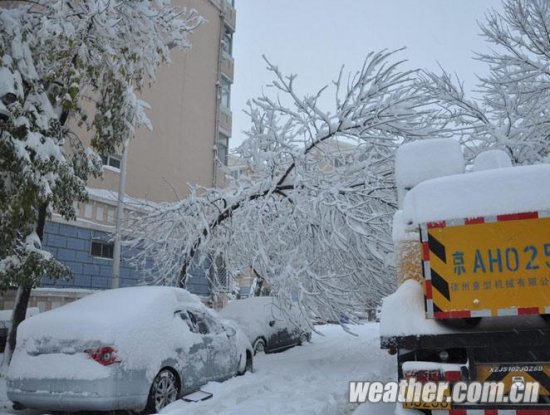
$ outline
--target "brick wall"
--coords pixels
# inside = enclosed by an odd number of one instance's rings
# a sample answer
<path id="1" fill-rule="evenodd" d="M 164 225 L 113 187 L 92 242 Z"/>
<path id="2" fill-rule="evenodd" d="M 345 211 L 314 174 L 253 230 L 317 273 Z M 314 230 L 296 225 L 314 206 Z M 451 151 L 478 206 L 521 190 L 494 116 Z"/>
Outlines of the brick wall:
<path id="1" fill-rule="evenodd" d="M 46 223 L 43 246 L 59 260 L 70 268 L 73 274 L 72 278 L 65 280 L 53 280 L 47 277 L 42 278 L 41 287 L 91 289 L 105 289 L 110 288 L 112 275 L 112 259 L 91 256 L 91 246 L 92 240 L 109 241 L 112 235 L 108 232 L 80 227 L 75 225 L 55 222 Z M 143 271 L 132 265 L 129 260 L 136 253 L 122 246 L 120 274 L 120 287 L 135 286 L 142 282 Z M 210 295 L 210 285 L 204 275 L 204 271 L 201 266 L 192 266 L 187 285 L 189 291 L 200 296 L 206 297 Z"/>
<path id="2" fill-rule="evenodd" d="M 68 280 L 52 280 L 47 277 L 42 278 L 41 287 L 74 288 L 97 289 L 105 289 L 110 287 L 112 275 L 112 259 L 93 257 L 91 253 L 91 244 L 92 240 L 108 241 L 111 237 L 110 233 L 62 223 L 47 222 L 45 229 L 44 242 L 43 246 L 59 260 L 70 268 L 73 274 L 72 278 Z M 137 285 L 141 276 L 139 271 L 129 263 L 128 258 L 132 253 L 123 247 L 120 271 L 120 287 Z"/>

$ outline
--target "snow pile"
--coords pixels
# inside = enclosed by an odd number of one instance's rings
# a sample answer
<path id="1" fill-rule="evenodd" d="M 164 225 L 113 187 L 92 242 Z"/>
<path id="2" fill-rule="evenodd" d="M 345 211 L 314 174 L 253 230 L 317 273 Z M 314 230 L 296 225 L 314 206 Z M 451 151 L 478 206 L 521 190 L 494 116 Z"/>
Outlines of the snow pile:
<path id="1" fill-rule="evenodd" d="M 491 150 L 485 151 L 477 155 L 474 161 L 473 171 L 479 171 L 495 169 L 503 168 L 512 167 L 512 163 L 509 155 L 505 151 L 496 149 L 498 150 Z"/>
<path id="2" fill-rule="evenodd" d="M 286 328 L 291 332 L 299 328 L 295 324 L 296 321 L 302 329 L 306 330 L 308 326 L 306 322 L 300 316 L 297 312 L 297 307 L 291 310 L 289 316 L 281 309 L 273 297 L 251 297 L 246 299 L 231 301 L 220 311 L 220 315 L 224 318 L 236 321 L 252 343 L 259 337 L 264 337 L 267 339 L 282 329 Z M 268 325 L 270 321 L 276 321 L 273 326 Z"/>
<path id="3" fill-rule="evenodd" d="M 11 94 L 17 97 L 23 96 L 23 91 L 22 80 L 19 72 L 13 72 L 5 66 L 1 66 L 0 69 L 0 97 Z M 6 54 L 2 59 L 4 64 L 8 66 L 8 57 Z"/>
<path id="4" fill-rule="evenodd" d="M 550 165 L 542 164 L 540 165 L 515 167 L 489 170 L 434 179 L 419 184 L 407 194 L 404 203 L 404 222 L 417 224 L 433 221 L 516 213 L 546 210 L 550 209 L 550 191 L 548 186 L 550 182 Z"/>
<path id="5" fill-rule="evenodd" d="M 66 363 L 69 355 L 73 354 L 74 365 L 68 373 L 67 363 L 49 368 L 51 377 L 78 378 L 82 376 L 89 377 L 100 377 L 104 375 L 102 366 L 94 363 L 91 367 L 86 366 L 88 362 L 93 363 L 82 351 L 100 346 L 114 346 L 122 365 L 127 369 L 146 369 L 149 377 L 155 376 L 162 361 L 175 355 L 178 348 L 188 352 L 192 345 L 202 341 L 201 336 L 191 332 L 182 320 L 174 317 L 174 312 L 184 307 L 202 310 L 207 310 L 199 299 L 186 291 L 181 289 L 166 287 L 133 287 L 106 291 L 94 294 L 64 306 L 35 316 L 23 322 L 18 329 L 18 345 L 11 364 L 9 374 L 10 378 L 27 378 L 35 376 L 35 367 L 45 367 L 40 364 L 40 359 L 54 359 L 56 354 L 63 357 Z"/>
<path id="6" fill-rule="evenodd" d="M 434 320 L 425 318 L 423 286 L 415 280 L 405 280 L 396 292 L 384 299 L 383 302 L 380 323 L 380 333 L 381 337 L 401 336 L 423 334 L 439 334 L 452 332 L 453 331 L 441 325 Z"/>
<path id="7" fill-rule="evenodd" d="M 450 139 L 426 139 L 405 144 L 399 147 L 396 153 L 395 170 L 395 178 L 399 197 L 400 207 L 407 190 L 426 180 L 434 178 L 462 173 L 464 170 L 464 161 L 461 148 L 457 141 Z"/>
<path id="8" fill-rule="evenodd" d="M 408 362 L 403 362 L 402 367 L 404 373 L 409 372 L 413 372 L 421 370 L 437 370 L 442 372 L 453 371 L 460 371 L 464 365 L 451 363 L 434 362 L 422 361 L 406 361 Z"/>
<path id="9" fill-rule="evenodd" d="M 403 218 L 403 210 L 399 210 L 395 212 L 393 217 L 392 232 L 392 239 L 394 242 L 415 241 L 419 241 L 419 236 L 418 231 L 416 227 L 408 227 Z"/>

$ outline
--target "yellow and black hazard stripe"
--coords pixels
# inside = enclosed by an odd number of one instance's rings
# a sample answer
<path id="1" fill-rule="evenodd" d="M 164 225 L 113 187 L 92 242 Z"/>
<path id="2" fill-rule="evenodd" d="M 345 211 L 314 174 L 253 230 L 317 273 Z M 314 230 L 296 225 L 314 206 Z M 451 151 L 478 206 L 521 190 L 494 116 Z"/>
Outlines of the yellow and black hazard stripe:
<path id="1" fill-rule="evenodd" d="M 467 318 L 471 317 L 471 311 L 467 310 L 463 311 L 446 311 L 435 302 L 433 294 L 435 289 L 444 299 L 451 303 L 450 284 L 441 274 L 434 269 L 432 258 L 436 258 L 443 264 L 447 265 L 447 253 L 445 245 L 439 241 L 435 235 L 438 228 L 442 228 L 446 226 L 446 221 L 429 223 L 421 227 L 421 237 L 423 261 L 423 271 L 425 290 L 425 309 L 427 317 L 439 319 L 458 318 Z"/>
<path id="2" fill-rule="evenodd" d="M 435 237 L 432 229 L 446 226 L 444 222 L 437 222 L 439 223 L 424 225 L 421 229 L 421 239 L 423 254 L 423 274 L 425 283 L 426 313 L 429 318 L 440 318 L 461 317 L 463 316 L 451 316 L 451 312 L 445 312 L 434 302 L 433 295 L 433 290 L 437 290 L 447 301 L 451 302 L 451 296 L 449 283 L 433 268 L 431 258 L 435 257 L 445 265 L 447 262 L 447 254 L 445 246 Z"/>

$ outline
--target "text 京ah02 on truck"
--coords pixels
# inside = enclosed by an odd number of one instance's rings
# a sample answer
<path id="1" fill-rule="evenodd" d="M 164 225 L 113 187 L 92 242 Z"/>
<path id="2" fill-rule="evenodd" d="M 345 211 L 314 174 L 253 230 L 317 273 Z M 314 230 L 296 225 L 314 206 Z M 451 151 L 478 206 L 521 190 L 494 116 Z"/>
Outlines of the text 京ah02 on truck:
<path id="1" fill-rule="evenodd" d="M 452 140 L 426 140 L 402 145 L 396 154 L 396 178 L 400 209 L 394 217 L 393 236 L 396 254 L 396 267 L 399 286 L 396 292 L 384 300 L 381 321 L 381 346 L 397 355 L 399 379 L 449 381 L 449 397 L 458 382 L 501 382 L 505 397 L 502 402 L 422 402 L 397 404 L 433 415 L 502 415 L 549 415 L 550 409 L 550 164 L 512 167 L 507 154 L 498 150 L 479 154 L 470 172 L 465 172 L 462 152 L 458 143 Z M 511 389 L 519 382 L 539 382 L 538 402 L 514 404 L 508 399 Z"/>

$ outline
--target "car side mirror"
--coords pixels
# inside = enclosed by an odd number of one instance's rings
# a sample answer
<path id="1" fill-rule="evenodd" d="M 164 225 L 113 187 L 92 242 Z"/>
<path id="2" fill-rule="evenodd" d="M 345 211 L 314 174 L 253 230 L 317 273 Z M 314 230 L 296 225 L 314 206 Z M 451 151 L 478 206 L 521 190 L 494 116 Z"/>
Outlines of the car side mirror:
<path id="1" fill-rule="evenodd" d="M 225 331 L 228 337 L 232 337 L 236 335 L 236 330 L 232 327 L 228 326 L 230 327 L 225 327 Z"/>
<path id="2" fill-rule="evenodd" d="M 272 327 L 275 325 L 275 321 L 273 320 L 272 319 L 269 323 L 269 326 Z"/>

